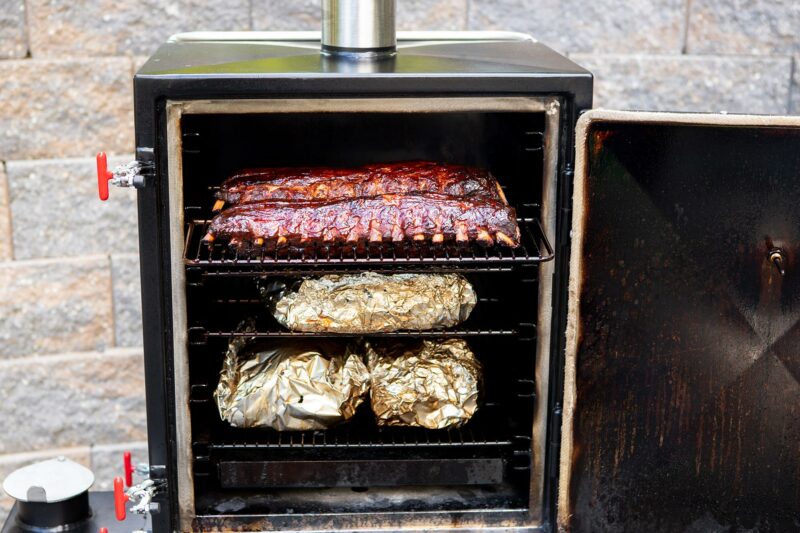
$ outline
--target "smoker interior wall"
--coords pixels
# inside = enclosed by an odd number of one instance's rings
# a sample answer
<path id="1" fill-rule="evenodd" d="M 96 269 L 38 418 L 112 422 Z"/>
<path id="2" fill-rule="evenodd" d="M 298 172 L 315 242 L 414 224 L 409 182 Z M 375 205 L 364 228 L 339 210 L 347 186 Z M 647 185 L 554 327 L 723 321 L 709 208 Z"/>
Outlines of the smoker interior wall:
<path id="1" fill-rule="evenodd" d="M 242 168 L 264 166 L 354 166 L 368 163 L 423 159 L 478 166 L 490 169 L 507 189 L 509 200 L 519 208 L 525 203 L 539 203 L 541 198 L 542 133 L 544 129 L 544 113 L 433 112 L 429 113 L 286 113 L 227 115 L 186 115 L 183 120 L 185 206 L 200 206 L 207 211 L 210 207 L 207 186 L 218 185 L 226 178 Z"/>
<path id="2" fill-rule="evenodd" d="M 498 510 L 515 510 L 524 516 L 530 503 L 532 428 L 534 413 L 538 265 L 530 264 L 492 271 L 478 268 L 466 273 L 482 300 L 463 328 L 480 331 L 511 330 L 515 333 L 471 335 L 466 339 L 484 366 L 483 404 L 475 418 L 464 427 L 473 441 L 509 441 L 504 447 L 478 446 L 409 447 L 393 451 L 365 446 L 339 449 L 298 446 L 291 450 L 262 447 L 279 438 L 271 429 L 233 429 L 221 420 L 210 396 L 218 381 L 226 346 L 224 337 L 194 343 L 192 334 L 188 345 L 195 505 L 197 515 L 212 521 L 219 515 L 236 515 L 236 520 L 225 522 L 225 527 L 246 523 L 247 517 L 337 513 Z M 184 203 L 185 219 L 210 219 L 214 188 L 239 169 L 263 166 L 348 166 L 374 162 L 422 159 L 481 166 L 493 171 L 519 216 L 538 217 L 542 195 L 544 113 L 477 112 L 379 113 L 336 112 L 332 113 L 285 113 L 184 115 L 181 125 Z M 305 488 L 263 487 L 251 491 L 226 486 L 219 465 L 231 461 L 374 460 L 396 457 L 447 460 L 464 456 L 502 458 L 505 471 L 501 485 L 448 487 L 454 480 L 441 479 L 441 486 L 390 488 L 357 486 L 362 500 L 355 502 L 347 480 L 312 494 Z M 281 330 L 259 299 L 258 282 L 278 279 L 291 282 L 302 276 L 317 275 L 332 265 L 305 265 L 298 274 L 276 273 L 267 266 L 259 276 L 226 277 L 192 276 L 186 289 L 188 326 L 209 331 L 231 331 L 247 316 L 255 317 L 260 332 Z M 332 431 L 349 432 L 366 441 L 375 434 L 375 426 L 366 404 L 353 420 Z M 415 270 L 427 272 L 447 270 L 448 266 L 429 264 Z M 365 265 L 353 265 L 336 271 L 369 270 Z M 443 439 L 441 432 L 433 432 L 422 441 Z M 396 265 L 382 265 L 383 271 L 396 271 Z M 399 472 L 389 472 L 389 477 L 402 478 Z"/>
<path id="3" fill-rule="evenodd" d="M 569 505 L 572 531 L 696 531 L 725 530 L 786 531 L 800 528 L 800 254 L 800 133 L 797 129 L 602 123 L 590 126 L 578 346 L 576 366 L 576 405 Z M 767 259 L 768 249 L 780 245 L 787 255 L 785 277 Z"/>

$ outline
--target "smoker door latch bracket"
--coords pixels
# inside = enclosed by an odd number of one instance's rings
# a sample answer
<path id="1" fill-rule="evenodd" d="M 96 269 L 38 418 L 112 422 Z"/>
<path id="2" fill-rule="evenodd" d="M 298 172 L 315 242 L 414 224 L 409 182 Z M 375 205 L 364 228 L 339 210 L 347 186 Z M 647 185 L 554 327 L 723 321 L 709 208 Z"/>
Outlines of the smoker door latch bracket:
<path id="1" fill-rule="evenodd" d="M 129 500 L 134 503 L 129 509 L 132 513 L 139 514 L 145 514 L 158 512 L 158 504 L 153 501 L 153 497 L 166 485 L 164 481 L 149 479 L 143 481 L 126 489 L 123 486 L 123 479 L 119 476 L 114 479 L 114 493 L 115 515 L 118 521 L 124 521 L 127 513 L 126 504 Z"/>
<path id="2" fill-rule="evenodd" d="M 107 156 L 104 152 L 99 152 L 96 157 L 97 169 L 98 191 L 100 200 L 105 201 L 109 198 L 109 184 L 121 187 L 132 187 L 141 188 L 145 186 L 147 176 L 153 174 L 154 166 L 152 162 L 144 162 L 137 160 L 115 167 L 112 171 L 108 169 Z"/>
<path id="3" fill-rule="evenodd" d="M 114 493 L 115 513 L 118 520 L 124 520 L 126 515 L 126 502 L 131 501 L 135 503 L 129 510 L 134 513 L 143 514 L 150 512 L 157 512 L 158 504 L 151 501 L 159 488 L 166 483 L 162 480 L 156 480 L 148 478 L 137 484 L 133 485 L 133 474 L 135 473 L 140 476 L 150 476 L 152 471 L 149 465 L 145 463 L 133 464 L 131 451 L 124 451 L 123 456 L 123 468 L 124 478 L 119 476 L 114 478 Z"/>

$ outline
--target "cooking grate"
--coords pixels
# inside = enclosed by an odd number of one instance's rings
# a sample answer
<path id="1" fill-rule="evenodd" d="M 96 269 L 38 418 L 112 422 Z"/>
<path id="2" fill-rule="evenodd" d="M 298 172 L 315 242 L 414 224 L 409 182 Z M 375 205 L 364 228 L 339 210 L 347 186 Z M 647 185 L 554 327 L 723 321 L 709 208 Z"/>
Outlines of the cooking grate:
<path id="1" fill-rule="evenodd" d="M 495 484 L 504 480 L 506 465 L 514 469 L 527 469 L 531 466 L 527 460 L 531 444 L 530 437 L 515 436 L 505 421 L 504 411 L 494 404 L 483 406 L 464 427 L 445 430 L 427 430 L 419 428 L 378 428 L 372 419 L 363 409 L 348 423 L 325 431 L 279 432 L 267 429 L 238 429 L 220 425 L 206 437 L 195 440 L 193 448 L 196 463 L 207 469 L 217 465 L 220 485 L 230 488 L 382 486 L 388 482 L 392 485 L 440 485 L 444 473 L 454 485 Z"/>
<path id="2" fill-rule="evenodd" d="M 210 450 L 253 449 L 282 449 L 313 448 L 339 449 L 410 448 L 433 448 L 469 446 L 474 447 L 497 447 L 512 446 L 514 442 L 512 437 L 498 435 L 496 431 L 491 431 L 478 421 L 473 421 L 463 427 L 447 430 L 428 430 L 417 428 L 399 428 L 367 429 L 362 427 L 354 428 L 344 426 L 323 431 L 291 432 L 280 432 L 268 430 L 259 431 L 257 438 L 243 438 L 233 429 L 219 441 L 207 444 Z"/>
<path id="3" fill-rule="evenodd" d="M 326 430 L 281 432 L 265 428 L 234 428 L 220 421 L 206 429 L 209 433 L 203 436 L 197 435 L 194 445 L 196 453 L 203 455 L 213 450 L 222 451 L 269 450 L 273 449 L 294 450 L 309 448 L 358 452 L 358 450 L 381 449 L 486 448 L 503 448 L 526 449 L 530 447 L 530 436 L 515 435 L 507 420 L 509 407 L 492 402 L 482 404 L 471 420 L 461 427 L 438 430 L 408 427 L 378 427 L 366 409 L 359 410 L 354 418 L 346 423 Z M 192 399 L 197 414 L 217 418 L 215 408 L 210 400 L 200 401 Z M 517 387 L 521 393 L 528 388 L 522 383 Z M 208 391 L 203 388 L 204 397 Z"/>
<path id="4" fill-rule="evenodd" d="M 268 338 L 335 337 L 352 338 L 355 334 L 349 333 L 311 332 L 290 331 L 279 329 L 269 329 L 250 332 L 240 332 L 228 330 L 208 330 L 199 326 L 189 328 L 189 344 L 199 345 L 204 344 L 210 339 L 220 338 L 227 339 L 234 337 Z M 368 337 L 447 338 L 453 338 L 477 336 L 516 336 L 519 332 L 514 328 L 499 328 L 493 329 L 460 327 L 443 330 L 410 330 L 387 332 L 370 333 Z M 524 338 L 530 338 L 530 334 Z"/>
<path id="5" fill-rule="evenodd" d="M 518 220 L 521 232 L 521 244 L 517 249 L 497 245 L 488 247 L 477 244 L 457 244 L 453 243 L 437 244 L 412 242 L 399 245 L 385 243 L 378 245 L 360 246 L 343 244 L 333 246 L 316 244 L 301 248 L 280 247 L 269 249 L 265 246 L 253 247 L 245 251 L 231 250 L 226 244 L 217 242 L 208 244 L 201 240 L 210 224 L 210 220 L 193 220 L 187 226 L 184 259 L 188 266 L 220 267 L 232 267 L 270 265 L 352 265 L 357 264 L 382 265 L 405 265 L 467 263 L 471 264 L 536 263 L 548 261 L 554 257 L 552 248 L 536 219 L 524 218 Z"/>
<path id="6" fill-rule="evenodd" d="M 352 274 L 355 265 L 341 264 L 321 264 L 283 265 L 271 264 L 268 269 L 241 263 L 237 265 L 228 265 L 224 268 L 212 268 L 208 269 L 201 266 L 187 266 L 187 279 L 192 283 L 202 284 L 206 279 L 215 278 L 272 276 L 305 277 L 311 275 L 336 274 Z M 485 273 L 502 273 L 513 272 L 517 268 L 528 268 L 528 277 L 535 276 L 536 272 L 535 267 L 537 263 L 519 264 L 500 263 L 464 265 L 466 264 L 448 263 L 424 264 L 399 264 L 395 263 L 369 264 L 369 271 L 373 272 L 397 274 L 402 273 L 458 273 L 462 274 Z"/>
<path id="7" fill-rule="evenodd" d="M 263 310 L 264 304 L 258 298 L 223 298 L 213 300 L 216 307 L 225 306 L 224 312 L 214 315 L 213 319 L 198 319 L 189 329 L 189 343 L 194 344 L 205 344 L 211 339 L 229 339 L 233 337 L 276 338 L 319 337 L 338 337 L 351 338 L 355 335 L 351 333 L 291 331 L 283 327 L 270 315 Z M 535 336 L 535 324 L 517 320 L 513 322 L 506 320 L 502 307 L 504 302 L 497 298 L 481 298 L 469 318 L 458 326 L 445 329 L 421 330 L 411 330 L 369 333 L 369 337 L 410 337 L 445 338 L 471 336 L 510 336 L 519 335 L 521 339 Z M 237 331 L 237 326 L 247 317 L 255 319 L 255 331 L 247 332 Z"/>

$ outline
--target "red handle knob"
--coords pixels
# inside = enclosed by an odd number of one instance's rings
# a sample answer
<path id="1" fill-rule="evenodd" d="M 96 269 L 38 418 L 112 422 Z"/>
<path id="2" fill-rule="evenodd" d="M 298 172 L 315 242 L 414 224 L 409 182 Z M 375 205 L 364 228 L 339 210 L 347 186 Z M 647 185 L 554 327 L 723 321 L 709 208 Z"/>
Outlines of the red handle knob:
<path id="1" fill-rule="evenodd" d="M 109 190 L 108 183 L 113 177 L 113 173 L 108 170 L 106 152 L 99 152 L 96 157 L 97 167 L 98 191 L 100 200 L 105 201 L 109 198 Z"/>
<path id="2" fill-rule="evenodd" d="M 131 452 L 127 451 L 123 453 L 124 467 L 125 485 L 130 488 L 133 484 L 133 476 L 134 468 L 132 462 Z"/>
<path id="3" fill-rule="evenodd" d="M 99 529 L 99 533 L 108 533 L 108 529 L 104 527 L 103 527 Z"/>
<path id="4" fill-rule="evenodd" d="M 124 521 L 126 517 L 126 502 L 128 498 L 124 491 L 123 484 L 123 480 L 120 476 L 115 477 L 113 482 L 114 488 L 114 495 L 115 515 L 118 521 Z"/>

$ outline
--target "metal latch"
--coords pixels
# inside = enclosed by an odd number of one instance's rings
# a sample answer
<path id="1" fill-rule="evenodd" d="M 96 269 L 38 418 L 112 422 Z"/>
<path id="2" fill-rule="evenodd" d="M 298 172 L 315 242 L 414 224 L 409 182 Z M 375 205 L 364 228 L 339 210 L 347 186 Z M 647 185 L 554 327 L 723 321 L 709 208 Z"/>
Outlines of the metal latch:
<path id="1" fill-rule="evenodd" d="M 152 500 L 157 491 L 157 485 L 155 481 L 151 479 L 147 479 L 142 482 L 127 489 L 126 494 L 129 500 L 136 503 L 130 508 L 131 512 L 138 514 L 145 514 L 152 511 L 151 506 Z"/>
<path id="2" fill-rule="evenodd" d="M 165 485 L 165 481 L 158 481 L 148 478 L 141 482 L 126 489 L 123 486 L 123 479 L 119 476 L 114 479 L 114 493 L 115 515 L 118 521 L 122 521 L 126 519 L 126 504 L 129 500 L 135 504 L 131 506 L 130 511 L 136 514 L 144 514 L 158 512 L 158 504 L 152 501 L 159 490 Z"/>
<path id="3" fill-rule="evenodd" d="M 109 171 L 105 152 L 101 152 L 96 155 L 97 169 L 98 190 L 100 200 L 104 201 L 108 199 L 109 195 L 109 183 L 119 187 L 132 187 L 141 188 L 145 186 L 145 176 L 152 173 L 153 165 L 151 162 L 145 163 L 135 160 L 123 165 L 120 165 Z"/>
<path id="4" fill-rule="evenodd" d="M 152 501 L 156 494 L 167 483 L 163 480 L 145 479 L 137 484 L 133 484 L 133 473 L 143 476 L 149 476 L 151 472 L 150 465 L 143 463 L 133 465 L 131 453 L 126 451 L 123 455 L 124 482 L 122 477 L 118 476 L 114 478 L 114 501 L 116 518 L 121 521 L 126 519 L 126 503 L 130 501 L 135 503 L 129 510 L 137 514 L 142 514 L 158 512 L 158 504 Z"/>

